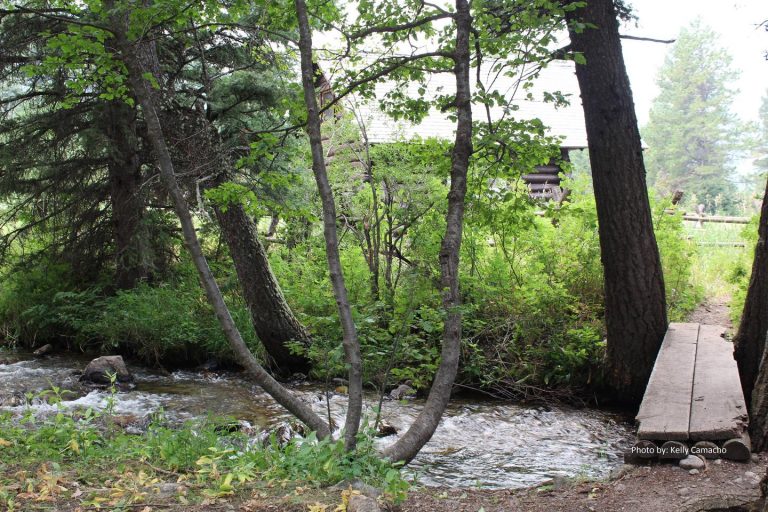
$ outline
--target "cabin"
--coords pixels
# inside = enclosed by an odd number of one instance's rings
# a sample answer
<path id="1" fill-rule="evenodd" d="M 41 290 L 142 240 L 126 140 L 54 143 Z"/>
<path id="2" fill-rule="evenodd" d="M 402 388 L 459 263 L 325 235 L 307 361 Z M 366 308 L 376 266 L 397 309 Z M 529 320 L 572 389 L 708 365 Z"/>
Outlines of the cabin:
<path id="1" fill-rule="evenodd" d="M 518 119 L 540 119 L 547 129 L 547 134 L 560 138 L 561 159 L 568 162 L 570 151 L 587 149 L 587 138 L 574 62 L 557 60 L 541 70 L 530 88 L 521 87 L 517 79 L 488 69 L 481 68 L 481 78 L 487 90 L 497 91 L 509 98 L 514 97 L 514 116 Z M 420 123 L 416 124 L 403 120 L 394 120 L 383 112 L 377 102 L 367 102 L 353 97 L 344 101 L 344 107 L 353 109 L 360 124 L 364 127 L 368 144 L 380 144 L 429 137 L 453 139 L 456 123 L 449 118 L 449 112 L 443 112 L 433 108 Z M 544 200 L 561 198 L 563 193 L 561 186 L 561 169 L 555 160 L 537 167 L 536 171 L 522 176 L 532 198 Z M 435 97 L 452 93 L 455 89 L 454 76 L 450 73 L 431 75 L 421 97 Z M 332 83 L 322 74 L 317 83 L 321 106 L 333 100 Z M 557 106 L 546 98 L 554 92 L 560 92 L 569 101 L 568 105 Z M 485 119 L 488 114 L 484 106 L 475 103 L 472 116 L 476 119 Z M 381 97 L 394 87 L 391 83 L 384 82 L 376 85 L 376 97 Z M 490 113 L 492 120 L 498 120 L 507 114 L 499 107 L 491 107 Z M 419 97 L 421 84 L 411 84 L 406 92 L 409 97 Z"/>

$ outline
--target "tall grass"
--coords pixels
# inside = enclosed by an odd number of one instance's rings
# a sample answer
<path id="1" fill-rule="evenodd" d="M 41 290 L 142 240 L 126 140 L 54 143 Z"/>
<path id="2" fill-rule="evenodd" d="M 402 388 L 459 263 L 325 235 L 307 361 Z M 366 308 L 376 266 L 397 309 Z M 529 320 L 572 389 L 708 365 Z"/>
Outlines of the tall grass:
<path id="1" fill-rule="evenodd" d="M 702 227 L 697 227 L 695 222 L 685 222 L 685 235 L 696 244 L 696 258 L 692 270 L 692 281 L 694 285 L 703 288 L 705 298 L 712 300 L 726 300 L 731 302 L 732 322 L 738 323 L 749 278 L 757 235 L 757 219 L 753 218 L 749 224 L 726 224 L 704 223 Z M 726 246 L 706 245 L 715 243 L 743 243 L 744 246 Z"/>

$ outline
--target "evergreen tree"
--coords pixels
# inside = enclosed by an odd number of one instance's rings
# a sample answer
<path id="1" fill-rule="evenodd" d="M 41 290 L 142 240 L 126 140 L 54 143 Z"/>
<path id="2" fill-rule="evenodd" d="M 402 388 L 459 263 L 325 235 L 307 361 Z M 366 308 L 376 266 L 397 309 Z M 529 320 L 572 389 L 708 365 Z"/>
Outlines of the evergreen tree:
<path id="1" fill-rule="evenodd" d="M 579 84 L 584 111 L 598 221 L 605 287 L 605 316 L 607 337 L 606 376 L 614 398 L 629 405 L 636 405 L 640 403 L 668 324 L 662 268 L 652 221 L 646 183 L 641 141 L 633 106 L 632 95 L 621 49 L 616 6 L 612 0 L 592 0 L 587 5 L 567 14 L 573 50 L 584 58 L 576 64 L 576 74 Z"/>
<path id="2" fill-rule="evenodd" d="M 647 158 L 648 181 L 661 195 L 669 195 L 676 190 L 681 190 L 698 203 L 704 204 L 710 213 L 716 210 L 728 211 L 736 204 L 735 187 L 730 178 L 734 169 L 733 157 L 738 140 L 738 120 L 729 110 L 736 91 L 728 86 L 737 74 L 730 65 L 731 58 L 724 49 L 716 45 L 718 36 L 714 31 L 697 20 L 682 31 L 667 57 L 658 77 L 660 92 L 651 109 L 649 122 L 643 132 L 644 142 L 648 145 Z"/>

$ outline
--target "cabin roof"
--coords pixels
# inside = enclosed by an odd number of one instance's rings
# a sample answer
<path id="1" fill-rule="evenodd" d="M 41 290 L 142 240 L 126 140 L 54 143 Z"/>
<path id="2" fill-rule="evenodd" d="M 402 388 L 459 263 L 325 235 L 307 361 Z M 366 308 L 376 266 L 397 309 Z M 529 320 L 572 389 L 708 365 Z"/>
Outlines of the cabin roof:
<path id="1" fill-rule="evenodd" d="M 574 63 L 570 61 L 554 61 L 541 71 L 530 89 L 517 88 L 517 80 L 513 77 L 495 74 L 481 67 L 481 78 L 486 88 L 500 92 L 506 97 L 515 96 L 513 102 L 518 108 L 513 115 L 518 119 L 540 119 L 548 129 L 548 134 L 562 138 L 561 146 L 565 148 L 587 148 L 587 140 L 583 114 L 575 72 Z M 349 100 L 353 105 L 365 127 L 370 143 L 382 143 L 430 137 L 450 139 L 454 136 L 455 122 L 449 119 L 449 113 L 432 108 L 426 117 L 418 125 L 402 120 L 395 121 L 380 109 L 377 100 L 363 101 L 354 97 Z M 455 79 L 452 73 L 439 73 L 430 77 L 426 87 L 425 97 L 453 94 L 455 90 Z M 554 103 L 544 101 L 545 92 L 551 93 L 557 90 L 569 99 L 570 105 L 555 107 Z M 376 97 L 381 97 L 395 86 L 390 81 L 376 84 Z M 487 118 L 484 105 L 473 104 L 473 116 L 475 120 Z M 408 85 L 407 94 L 411 97 L 419 97 L 419 84 Z M 493 120 L 500 119 L 503 114 L 501 107 L 492 107 L 490 112 Z M 475 75 L 473 70 L 473 89 Z"/>

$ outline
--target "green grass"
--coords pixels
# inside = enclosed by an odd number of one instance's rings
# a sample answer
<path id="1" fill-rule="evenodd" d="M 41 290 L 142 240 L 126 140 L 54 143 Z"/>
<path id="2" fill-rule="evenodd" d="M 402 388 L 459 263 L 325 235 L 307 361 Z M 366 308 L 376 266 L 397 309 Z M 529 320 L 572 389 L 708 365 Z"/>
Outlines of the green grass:
<path id="1" fill-rule="evenodd" d="M 732 242 L 743 243 L 744 247 L 731 246 L 697 245 L 691 278 L 693 285 L 703 290 L 704 297 L 711 299 L 723 299 L 731 301 L 732 320 L 737 324 L 743 302 L 743 297 L 748 281 L 751 269 L 756 232 L 754 219 L 749 225 L 705 223 L 702 228 L 696 228 L 694 222 L 685 222 L 685 234 L 695 243 Z"/>
<path id="2" fill-rule="evenodd" d="M 37 510 L 39 505 L 68 508 L 63 504 L 85 507 L 103 507 L 108 510 L 129 510 L 137 505 L 156 502 L 158 486 L 179 484 L 180 491 L 166 499 L 166 505 L 181 506 L 224 498 L 238 500 L 257 489 L 274 488 L 283 496 L 285 488 L 320 489 L 348 479 L 358 479 L 382 489 L 387 497 L 396 501 L 404 498 L 409 485 L 401 476 L 399 469 L 377 455 L 370 431 L 360 435 L 357 451 L 351 454 L 344 451 L 343 441 L 318 441 L 312 433 L 302 439 L 295 439 L 280 447 L 274 438 L 265 445 L 221 425 L 232 425 L 231 421 L 211 418 L 175 427 L 170 426 L 159 417 L 152 419 L 144 435 L 129 435 L 119 426 L 110 412 L 96 413 L 91 410 L 64 411 L 38 418 L 30 408 L 21 417 L 5 413 L 0 416 L 0 510 Z M 55 403 L 57 393 L 46 395 Z"/>
<path id="3" fill-rule="evenodd" d="M 684 221 L 684 229 L 686 236 L 697 242 L 745 242 L 743 232 L 745 228 L 744 224 L 706 223 L 700 228 L 696 227 L 697 222 L 689 221 Z"/>

